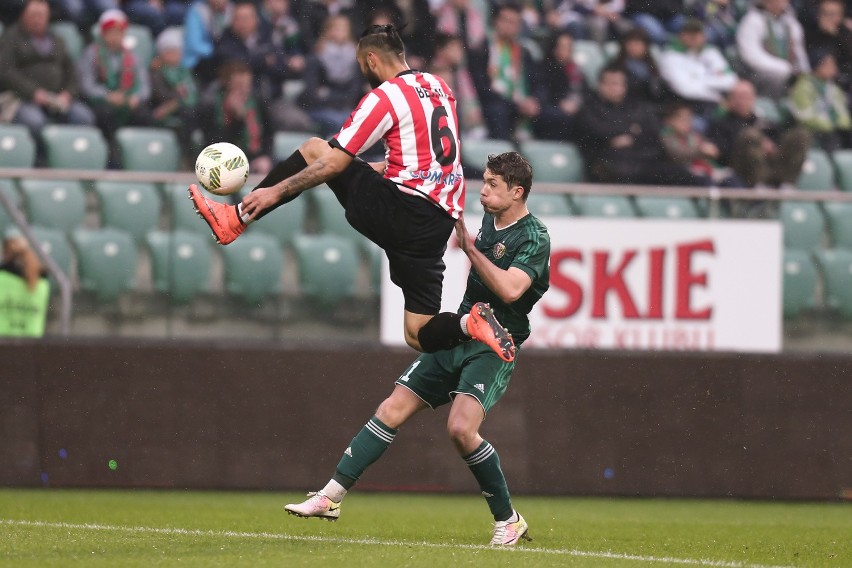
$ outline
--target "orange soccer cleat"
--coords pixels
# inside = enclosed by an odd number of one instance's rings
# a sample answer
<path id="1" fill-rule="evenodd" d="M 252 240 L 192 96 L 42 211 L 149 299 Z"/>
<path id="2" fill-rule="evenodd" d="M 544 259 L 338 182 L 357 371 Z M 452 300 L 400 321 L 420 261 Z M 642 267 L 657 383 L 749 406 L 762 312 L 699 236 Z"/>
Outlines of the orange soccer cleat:
<path id="1" fill-rule="evenodd" d="M 512 362 L 515 357 L 515 346 L 511 334 L 499 322 L 494 315 L 493 311 L 488 303 L 478 302 L 473 307 L 466 325 L 472 338 L 483 343 L 491 348 L 506 362 Z"/>
<path id="2" fill-rule="evenodd" d="M 216 242 L 222 245 L 226 245 L 234 241 L 244 231 L 246 226 L 239 217 L 235 206 L 221 203 L 206 198 L 194 183 L 188 188 L 189 198 L 193 203 L 196 212 L 211 228 Z"/>

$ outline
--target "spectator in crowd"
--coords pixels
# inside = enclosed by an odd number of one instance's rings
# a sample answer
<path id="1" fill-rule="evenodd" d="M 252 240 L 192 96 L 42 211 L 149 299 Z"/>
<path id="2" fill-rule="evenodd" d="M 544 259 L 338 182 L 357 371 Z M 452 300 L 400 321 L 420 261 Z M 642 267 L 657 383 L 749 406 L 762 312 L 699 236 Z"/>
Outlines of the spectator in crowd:
<path id="1" fill-rule="evenodd" d="M 299 73 L 303 71 L 305 63 L 305 59 L 303 55 L 299 25 L 296 19 L 291 12 L 290 0 L 263 0 L 259 13 L 260 21 L 261 35 L 267 37 L 274 47 L 288 56 L 288 68 L 294 73 Z"/>
<path id="2" fill-rule="evenodd" d="M 663 116 L 663 124 L 660 135 L 663 146 L 669 158 L 676 163 L 687 168 L 694 175 L 705 180 L 708 185 L 718 185 L 726 187 L 742 187 L 742 182 L 726 168 L 720 167 L 716 161 L 720 155 L 719 148 L 705 137 L 693 127 L 693 115 L 690 106 L 684 103 L 673 103 L 666 106 Z"/>
<path id="3" fill-rule="evenodd" d="M 205 93 L 205 98 L 199 111 L 201 123 L 208 141 L 222 141 L 229 142 L 243 149 L 250 163 L 250 171 L 265 176 L 272 167 L 271 149 L 272 133 L 268 128 L 263 105 L 259 104 L 253 90 L 254 83 L 250 66 L 242 61 L 227 61 L 220 69 L 218 82 L 214 82 Z"/>
<path id="4" fill-rule="evenodd" d="M 569 32 L 575 39 L 589 39 L 602 43 L 612 37 L 616 37 L 620 35 L 631 27 L 631 23 L 622 16 L 625 6 L 625 0 L 559 0 L 544 8 L 545 21 L 550 30 L 559 31 L 564 30 Z"/>
<path id="5" fill-rule="evenodd" d="M 731 168 L 747 187 L 770 185 L 793 185 L 798 178 L 812 139 L 804 127 L 794 127 L 781 131 L 755 114 L 756 91 L 749 81 L 741 80 L 732 88 L 727 97 L 724 114 L 711 121 L 707 134 L 720 150 L 719 162 Z"/>
<path id="6" fill-rule="evenodd" d="M 537 138 L 556 140 L 569 140 L 574 138 L 575 122 L 576 115 L 581 107 L 586 86 L 584 76 L 579 66 L 573 59 L 573 38 L 569 32 L 563 31 L 558 33 L 551 39 L 543 64 L 541 99 L 541 111 L 534 123 L 534 132 Z"/>
<path id="7" fill-rule="evenodd" d="M 365 29 L 372 22 L 372 13 L 381 12 L 389 16 L 389 23 L 394 25 L 398 29 L 406 47 L 406 60 L 413 69 L 424 69 L 434 53 L 435 25 L 435 19 L 431 12 L 428 0 L 354 0 L 353 14 L 352 21 L 356 29 Z"/>
<path id="8" fill-rule="evenodd" d="M 317 124 L 321 136 L 325 137 L 338 132 L 364 93 L 364 83 L 357 60 L 357 45 L 353 37 L 350 19 L 344 15 L 330 16 L 324 26 L 323 31 L 315 45 L 314 52 L 308 59 L 306 70 L 304 74 L 305 88 L 301 101 L 313 121 Z"/>
<path id="9" fill-rule="evenodd" d="M 622 38 L 619 52 L 612 62 L 613 66 L 619 68 L 625 73 L 628 83 L 628 99 L 656 103 L 668 98 L 669 94 L 655 59 L 650 49 L 650 41 L 646 33 L 640 27 L 627 31 Z"/>
<path id="10" fill-rule="evenodd" d="M 811 73 L 800 75 L 792 89 L 789 98 L 789 107 L 797 122 L 809 130 L 817 144 L 829 154 L 842 147 L 848 146 L 849 131 L 852 124 L 845 94 L 834 80 L 838 71 L 834 56 L 829 50 L 819 50 L 810 53 Z"/>
<path id="11" fill-rule="evenodd" d="M 436 10 L 436 26 L 438 32 L 446 35 L 459 37 L 466 49 L 482 49 L 486 40 L 486 24 L 481 11 L 477 8 L 472 0 L 445 0 Z"/>
<path id="12" fill-rule="evenodd" d="M 215 78 L 215 68 L 217 63 L 213 57 L 215 43 L 222 35 L 230 22 L 233 6 L 230 0 L 197 0 L 188 8 L 184 21 L 184 45 L 183 66 L 194 71 L 196 77 L 202 84 L 206 84 Z"/>
<path id="13" fill-rule="evenodd" d="M 667 46 L 660 58 L 660 71 L 672 91 L 681 98 L 690 103 L 693 111 L 699 118 L 703 128 L 725 94 L 738 81 L 738 77 L 730 67 L 724 57 L 714 45 L 707 45 L 703 25 L 698 19 L 688 19 L 681 28 L 677 38 Z"/>
<path id="14" fill-rule="evenodd" d="M 653 43 L 663 46 L 669 39 L 669 34 L 677 31 L 682 26 L 684 5 L 682 0 L 626 0 L 624 13 L 639 27 L 645 31 Z"/>
<path id="15" fill-rule="evenodd" d="M 465 64 L 463 40 L 458 36 L 439 33 L 435 41 L 435 52 L 430 62 L 428 71 L 444 79 L 456 97 L 457 112 L 459 121 L 459 131 L 463 138 L 481 139 L 487 135 L 481 108 L 471 75 Z"/>
<path id="16" fill-rule="evenodd" d="M 185 0 L 125 0 L 122 4 L 123 9 L 127 14 L 129 21 L 148 27 L 156 37 L 165 29 L 170 26 L 182 26 L 188 8 Z"/>
<path id="17" fill-rule="evenodd" d="M 531 52 L 518 38 L 522 28 L 521 9 L 517 4 L 507 3 L 498 6 L 492 16 L 493 36 L 484 49 L 469 51 L 469 64 L 483 110 L 490 138 L 510 140 L 528 134 L 529 121 L 535 119 L 540 114 L 540 103 L 533 90 L 539 85 L 536 63 Z"/>
<path id="18" fill-rule="evenodd" d="M 829 51 L 833 54 L 838 68 L 837 84 L 847 92 L 852 90 L 852 30 L 844 24 L 845 12 L 844 2 L 840 0 L 820 0 L 817 5 L 815 22 L 805 28 L 806 47 L 809 53 Z"/>
<path id="19" fill-rule="evenodd" d="M 151 99 L 152 117 L 156 125 L 172 128 L 177 132 L 182 147 L 188 149 L 192 147 L 192 133 L 197 129 L 196 110 L 198 99 L 198 89 L 191 72 L 182 65 L 183 45 L 183 35 L 181 29 L 172 27 L 165 30 L 157 37 L 156 44 L 157 54 L 151 65 Z"/>
<path id="20" fill-rule="evenodd" d="M 289 66 L 290 58 L 287 54 L 276 50 L 269 37 L 261 35 L 257 10 L 252 2 L 239 2 L 234 5 L 230 24 L 216 44 L 214 52 L 219 65 L 229 61 L 241 61 L 250 66 L 255 83 L 254 93 L 268 110 L 268 117 L 272 122 L 273 130 L 313 131 L 313 125 L 307 114 L 296 105 L 284 99 L 282 95 L 282 81 L 299 77 L 301 73 L 294 72 Z"/>
<path id="21" fill-rule="evenodd" d="M 2 243 L 2 258 L 0 258 L 0 336 L 27 337 L 40 337 L 44 334 L 49 296 L 49 284 L 36 253 L 29 246 L 27 240 L 15 230 L 9 230 L 4 236 Z"/>
<path id="22" fill-rule="evenodd" d="M 798 74 L 808 72 L 809 68 L 804 41 L 804 33 L 795 13 L 789 5 L 789 0 L 760 0 L 759 4 L 753 5 L 739 23 L 736 36 L 738 53 L 751 72 L 759 91 L 769 96 L 777 98 L 785 95 L 791 80 Z"/>
<path id="23" fill-rule="evenodd" d="M 740 11 L 740 4 L 735 0 L 692 0 L 689 4 L 689 13 L 702 22 L 707 42 L 722 49 L 735 45 L 736 39 L 736 30 L 738 22 L 742 15 Z"/>
<path id="24" fill-rule="evenodd" d="M 52 3 L 57 9 L 58 15 L 63 19 L 71 20 L 75 24 L 81 29 L 87 29 L 98 19 L 99 15 L 108 10 L 119 8 L 119 3 L 115 0 L 56 0 Z"/>
<path id="25" fill-rule="evenodd" d="M 147 105 L 150 95 L 150 81 L 147 67 L 123 44 L 128 21 L 126 16 L 121 10 L 109 10 L 101 15 L 98 25 L 99 33 L 94 42 L 85 51 L 79 65 L 82 90 L 95 112 L 99 126 L 105 134 L 109 135 L 120 127 L 128 125 L 147 125 L 151 122 Z"/>
<path id="26" fill-rule="evenodd" d="M 584 155 L 590 179 L 595 182 L 625 184 L 706 185 L 706 179 L 693 175 L 684 167 L 675 163 L 664 154 L 660 139 L 660 127 L 652 107 L 627 99 L 627 81 L 624 72 L 619 67 L 607 66 L 600 72 L 597 93 L 589 94 L 578 114 L 577 141 Z"/>
<path id="27" fill-rule="evenodd" d="M 27 0 L 18 22 L 0 36 L 0 92 L 0 118 L 27 126 L 35 139 L 46 124 L 53 121 L 92 126 L 96 120 L 91 109 L 78 99 L 79 83 L 76 67 L 63 42 L 49 28 L 50 8 L 46 0 Z"/>
<path id="28" fill-rule="evenodd" d="M 346 0 L 303 0 L 298 12 L 299 16 L 300 34 L 303 44 L 303 53 L 309 53 L 313 51 L 314 44 L 321 34 L 323 24 L 329 16 L 341 14 L 351 18 L 354 14 L 351 6 L 351 2 Z"/>

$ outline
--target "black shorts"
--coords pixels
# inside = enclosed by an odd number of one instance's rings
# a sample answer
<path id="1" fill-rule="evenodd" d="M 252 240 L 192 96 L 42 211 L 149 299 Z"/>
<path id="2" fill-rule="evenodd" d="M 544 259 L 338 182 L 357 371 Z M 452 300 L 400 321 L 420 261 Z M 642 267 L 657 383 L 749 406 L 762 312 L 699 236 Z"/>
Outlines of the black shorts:
<path id="1" fill-rule="evenodd" d="M 346 218 L 350 225 L 384 250 L 388 259 L 391 279 L 403 292 L 406 310 L 417 314 L 434 315 L 440 311 L 444 265 L 443 256 L 449 239 L 453 232 L 455 221 L 448 213 L 429 200 L 404 193 L 392 182 L 374 170 L 366 161 L 356 158 L 344 172 L 327 182 L 346 212 Z"/>

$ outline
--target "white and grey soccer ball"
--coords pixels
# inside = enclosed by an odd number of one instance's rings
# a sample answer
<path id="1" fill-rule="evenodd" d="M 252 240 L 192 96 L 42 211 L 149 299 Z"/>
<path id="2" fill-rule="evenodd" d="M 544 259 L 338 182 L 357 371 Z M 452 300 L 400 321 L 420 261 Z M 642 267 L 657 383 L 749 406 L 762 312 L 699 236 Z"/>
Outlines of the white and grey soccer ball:
<path id="1" fill-rule="evenodd" d="M 249 164 L 246 155 L 239 147 L 227 142 L 218 142 L 208 146 L 198 154 L 195 166 L 195 172 L 199 183 L 205 190 L 216 195 L 229 195 L 238 191 L 244 186 L 249 174 Z"/>

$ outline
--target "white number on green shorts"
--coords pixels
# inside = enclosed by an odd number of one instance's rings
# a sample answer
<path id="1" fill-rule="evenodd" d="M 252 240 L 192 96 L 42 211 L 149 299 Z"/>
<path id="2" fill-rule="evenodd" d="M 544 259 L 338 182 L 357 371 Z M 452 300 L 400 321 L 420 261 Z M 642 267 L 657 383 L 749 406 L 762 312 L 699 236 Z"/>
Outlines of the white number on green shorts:
<path id="1" fill-rule="evenodd" d="M 414 370 L 421 362 L 420 360 L 417 360 L 409 367 L 405 374 L 400 377 L 399 380 L 403 382 L 407 382 L 409 379 L 411 374 Z"/>

